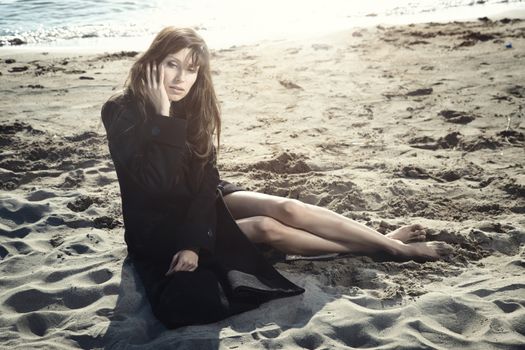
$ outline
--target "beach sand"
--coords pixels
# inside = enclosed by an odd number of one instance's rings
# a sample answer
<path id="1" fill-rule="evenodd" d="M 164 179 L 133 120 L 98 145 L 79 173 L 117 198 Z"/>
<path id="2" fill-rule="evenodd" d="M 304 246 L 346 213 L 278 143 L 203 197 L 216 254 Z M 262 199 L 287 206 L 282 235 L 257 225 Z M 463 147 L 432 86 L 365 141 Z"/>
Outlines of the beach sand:
<path id="1" fill-rule="evenodd" d="M 213 51 L 212 72 L 223 113 L 223 131 L 218 163 L 222 178 L 254 191 L 294 198 L 331 209 L 385 233 L 405 224 L 420 223 L 428 227 L 429 240 L 444 240 L 454 246 L 454 254 L 445 260 L 433 262 L 398 262 L 387 256 L 345 256 L 314 260 L 274 255 L 275 266 L 287 277 L 308 290 L 303 295 L 264 303 L 260 308 L 213 324 L 167 330 L 153 316 L 142 287 L 126 256 L 118 184 L 99 117 L 103 101 L 120 89 L 136 53 L 79 54 L 5 49 L 1 51 L 0 158 L 0 349 L 340 349 L 516 349 L 525 347 L 525 172 L 524 168 L 525 20 L 480 20 L 354 29 L 307 40 L 268 42 Z"/>

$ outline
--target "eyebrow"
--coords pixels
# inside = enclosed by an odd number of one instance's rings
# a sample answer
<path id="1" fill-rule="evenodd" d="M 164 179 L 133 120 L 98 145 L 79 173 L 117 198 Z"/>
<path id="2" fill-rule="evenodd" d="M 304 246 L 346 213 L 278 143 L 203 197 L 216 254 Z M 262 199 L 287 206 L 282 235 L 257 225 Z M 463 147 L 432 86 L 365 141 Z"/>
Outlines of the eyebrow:
<path id="1" fill-rule="evenodd" d="M 171 54 L 167 56 L 170 60 L 174 60 L 178 62 L 178 63 L 182 63 L 179 59 L 173 56 L 173 54 Z M 188 66 L 198 67 L 196 66 L 199 66 L 193 63 L 189 63 Z"/>
<path id="2" fill-rule="evenodd" d="M 181 61 L 177 58 L 171 55 L 166 56 L 169 58 L 167 59 L 174 60 L 180 63 Z"/>

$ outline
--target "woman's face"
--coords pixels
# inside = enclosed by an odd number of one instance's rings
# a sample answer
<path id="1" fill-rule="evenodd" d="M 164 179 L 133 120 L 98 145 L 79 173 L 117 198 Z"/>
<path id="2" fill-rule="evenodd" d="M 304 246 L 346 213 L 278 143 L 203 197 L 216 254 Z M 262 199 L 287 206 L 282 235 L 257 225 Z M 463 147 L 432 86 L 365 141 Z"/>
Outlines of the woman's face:
<path id="1" fill-rule="evenodd" d="M 196 80 L 199 67 L 198 66 L 194 66 L 191 55 L 191 51 L 189 48 L 185 48 L 173 54 L 168 54 L 161 63 L 164 68 L 164 86 L 170 101 L 181 101 L 189 92 Z"/>

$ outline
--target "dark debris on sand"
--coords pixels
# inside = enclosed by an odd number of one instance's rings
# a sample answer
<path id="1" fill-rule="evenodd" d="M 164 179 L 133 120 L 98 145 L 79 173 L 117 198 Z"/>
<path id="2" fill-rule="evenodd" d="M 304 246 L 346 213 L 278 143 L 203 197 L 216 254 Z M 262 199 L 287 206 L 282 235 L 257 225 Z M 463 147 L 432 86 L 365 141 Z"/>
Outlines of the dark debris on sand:
<path id="1" fill-rule="evenodd" d="M 525 198 L 525 186 L 523 185 L 517 184 L 514 182 L 510 183 L 508 183 L 503 186 L 502 189 L 514 198 Z"/>
<path id="2" fill-rule="evenodd" d="M 440 37 L 449 37 L 453 45 L 449 49 L 455 49 L 473 46 L 479 43 L 493 42 L 499 44 L 510 38 L 525 38 L 525 31 L 521 28 L 514 28 L 512 25 L 521 21 L 521 19 L 503 19 L 499 21 L 492 21 L 487 18 L 480 19 L 484 24 L 481 32 L 479 22 L 454 22 L 455 25 L 438 23 L 429 23 L 423 28 L 416 30 L 408 28 L 394 26 L 386 28 L 379 26 L 377 28 L 382 30 L 381 40 L 398 47 L 408 47 L 415 44 L 431 44 L 433 38 Z M 416 42 L 412 40 L 405 41 L 406 36 L 417 38 Z M 498 26 L 497 30 L 493 30 L 492 27 L 497 24 Z"/>
<path id="3" fill-rule="evenodd" d="M 24 122 L 14 121 L 16 122 L 0 124 L 0 145 L 4 146 L 1 152 L 0 163 L 0 187 L 4 190 L 12 190 L 22 185 L 43 177 L 56 177 L 67 171 L 71 171 L 81 169 L 103 159 L 108 159 L 107 155 L 100 150 L 105 146 L 105 137 L 91 132 L 66 137 L 57 135 L 51 136 L 46 132 L 36 129 Z M 62 187 L 74 187 L 79 184 L 82 176 L 74 173 L 67 177 Z"/>
<path id="4" fill-rule="evenodd" d="M 94 219 L 94 226 L 95 228 L 104 229 L 112 229 L 114 228 L 123 226 L 122 222 L 119 220 L 115 218 L 107 216 L 102 216 Z"/>
<path id="5" fill-rule="evenodd" d="M 417 89 L 413 91 L 406 93 L 406 96 L 424 96 L 429 95 L 433 93 L 433 89 L 431 88 L 420 88 L 422 89 Z"/>
<path id="6" fill-rule="evenodd" d="M 92 197 L 83 195 L 78 197 L 73 201 L 68 203 L 67 206 L 69 209 L 75 212 L 80 212 L 84 211 L 89 208 L 92 204 L 96 202 L 100 203 L 100 200 Z"/>
<path id="7" fill-rule="evenodd" d="M 16 67 L 12 67 L 7 71 L 10 73 L 24 72 L 28 70 L 30 68 L 27 66 L 14 66 Z"/>
<path id="8" fill-rule="evenodd" d="M 121 51 L 114 53 L 110 53 L 98 56 L 98 57 L 93 59 L 93 61 L 111 61 L 124 59 L 129 58 L 133 58 L 139 54 L 139 52 L 137 51 Z"/>
<path id="9" fill-rule="evenodd" d="M 24 122 L 13 122 L 15 123 L 7 124 L 0 124 L 0 135 L 4 135 L 7 134 L 11 135 L 15 134 L 19 132 L 29 132 L 35 135 L 41 135 L 45 133 L 41 130 L 35 129 L 30 125 Z"/>
<path id="10" fill-rule="evenodd" d="M 490 149 L 494 150 L 502 147 L 506 145 L 511 146 L 522 147 L 525 140 L 525 138 L 522 132 L 511 130 L 507 130 L 496 133 L 494 136 L 489 136 L 479 135 L 466 137 L 459 132 L 451 132 L 444 136 L 438 138 L 437 140 L 429 136 L 420 136 L 409 139 L 408 143 L 411 147 L 431 150 L 446 149 L 454 149 L 467 152 L 471 152 L 483 149 Z"/>
<path id="11" fill-rule="evenodd" d="M 443 110 L 438 114 L 443 117 L 444 117 L 446 121 L 453 123 L 460 124 L 467 124 L 473 121 L 476 117 L 472 115 L 465 112 L 452 110 Z"/>

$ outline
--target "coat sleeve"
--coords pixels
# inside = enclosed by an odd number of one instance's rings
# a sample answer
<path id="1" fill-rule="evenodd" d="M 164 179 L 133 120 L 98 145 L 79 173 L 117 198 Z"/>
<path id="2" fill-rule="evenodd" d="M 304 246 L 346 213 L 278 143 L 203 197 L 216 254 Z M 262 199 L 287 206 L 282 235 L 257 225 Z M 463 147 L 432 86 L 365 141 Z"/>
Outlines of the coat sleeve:
<path id="1" fill-rule="evenodd" d="M 170 118 L 159 115 L 152 115 L 145 125 L 140 125 L 136 113 L 129 109 L 109 100 L 103 107 L 101 113 L 103 122 L 106 129 L 110 153 L 115 163 L 123 169 L 127 175 L 134 179 L 135 183 L 149 193 L 156 195 L 161 195 L 171 188 L 182 172 L 182 165 L 186 136 L 186 120 L 181 118 Z"/>
<path id="2" fill-rule="evenodd" d="M 109 100 L 103 107 L 101 113 L 104 125 L 106 129 L 110 153 L 116 168 L 125 173 L 125 176 L 133 180 L 133 185 L 139 186 L 144 191 L 153 196 L 162 196 L 175 185 L 182 176 L 186 135 L 186 120 L 181 118 L 152 115 L 145 125 L 140 125 L 135 111 Z M 153 215 L 145 220 L 148 229 L 140 230 L 128 230 L 132 233 L 133 249 L 141 255 L 150 257 L 172 255 L 180 250 L 190 248 L 202 248 L 212 251 L 214 244 L 214 236 L 210 235 L 208 226 L 196 220 L 188 220 L 176 224 L 170 217 Z M 130 222 L 135 222 L 140 218 L 132 217 Z"/>
<path id="3" fill-rule="evenodd" d="M 187 240 L 184 244 L 185 249 L 193 247 L 202 248 L 198 243 L 204 236 L 208 237 L 211 243 L 215 241 L 216 217 L 216 210 L 217 188 L 220 178 L 216 162 L 216 151 L 214 146 L 212 155 L 205 165 L 203 171 L 203 179 L 199 190 L 192 200 L 190 204 L 186 220 L 187 225 L 195 229 L 194 234 L 186 236 Z M 207 249 L 212 252 L 212 247 L 208 246 Z"/>

